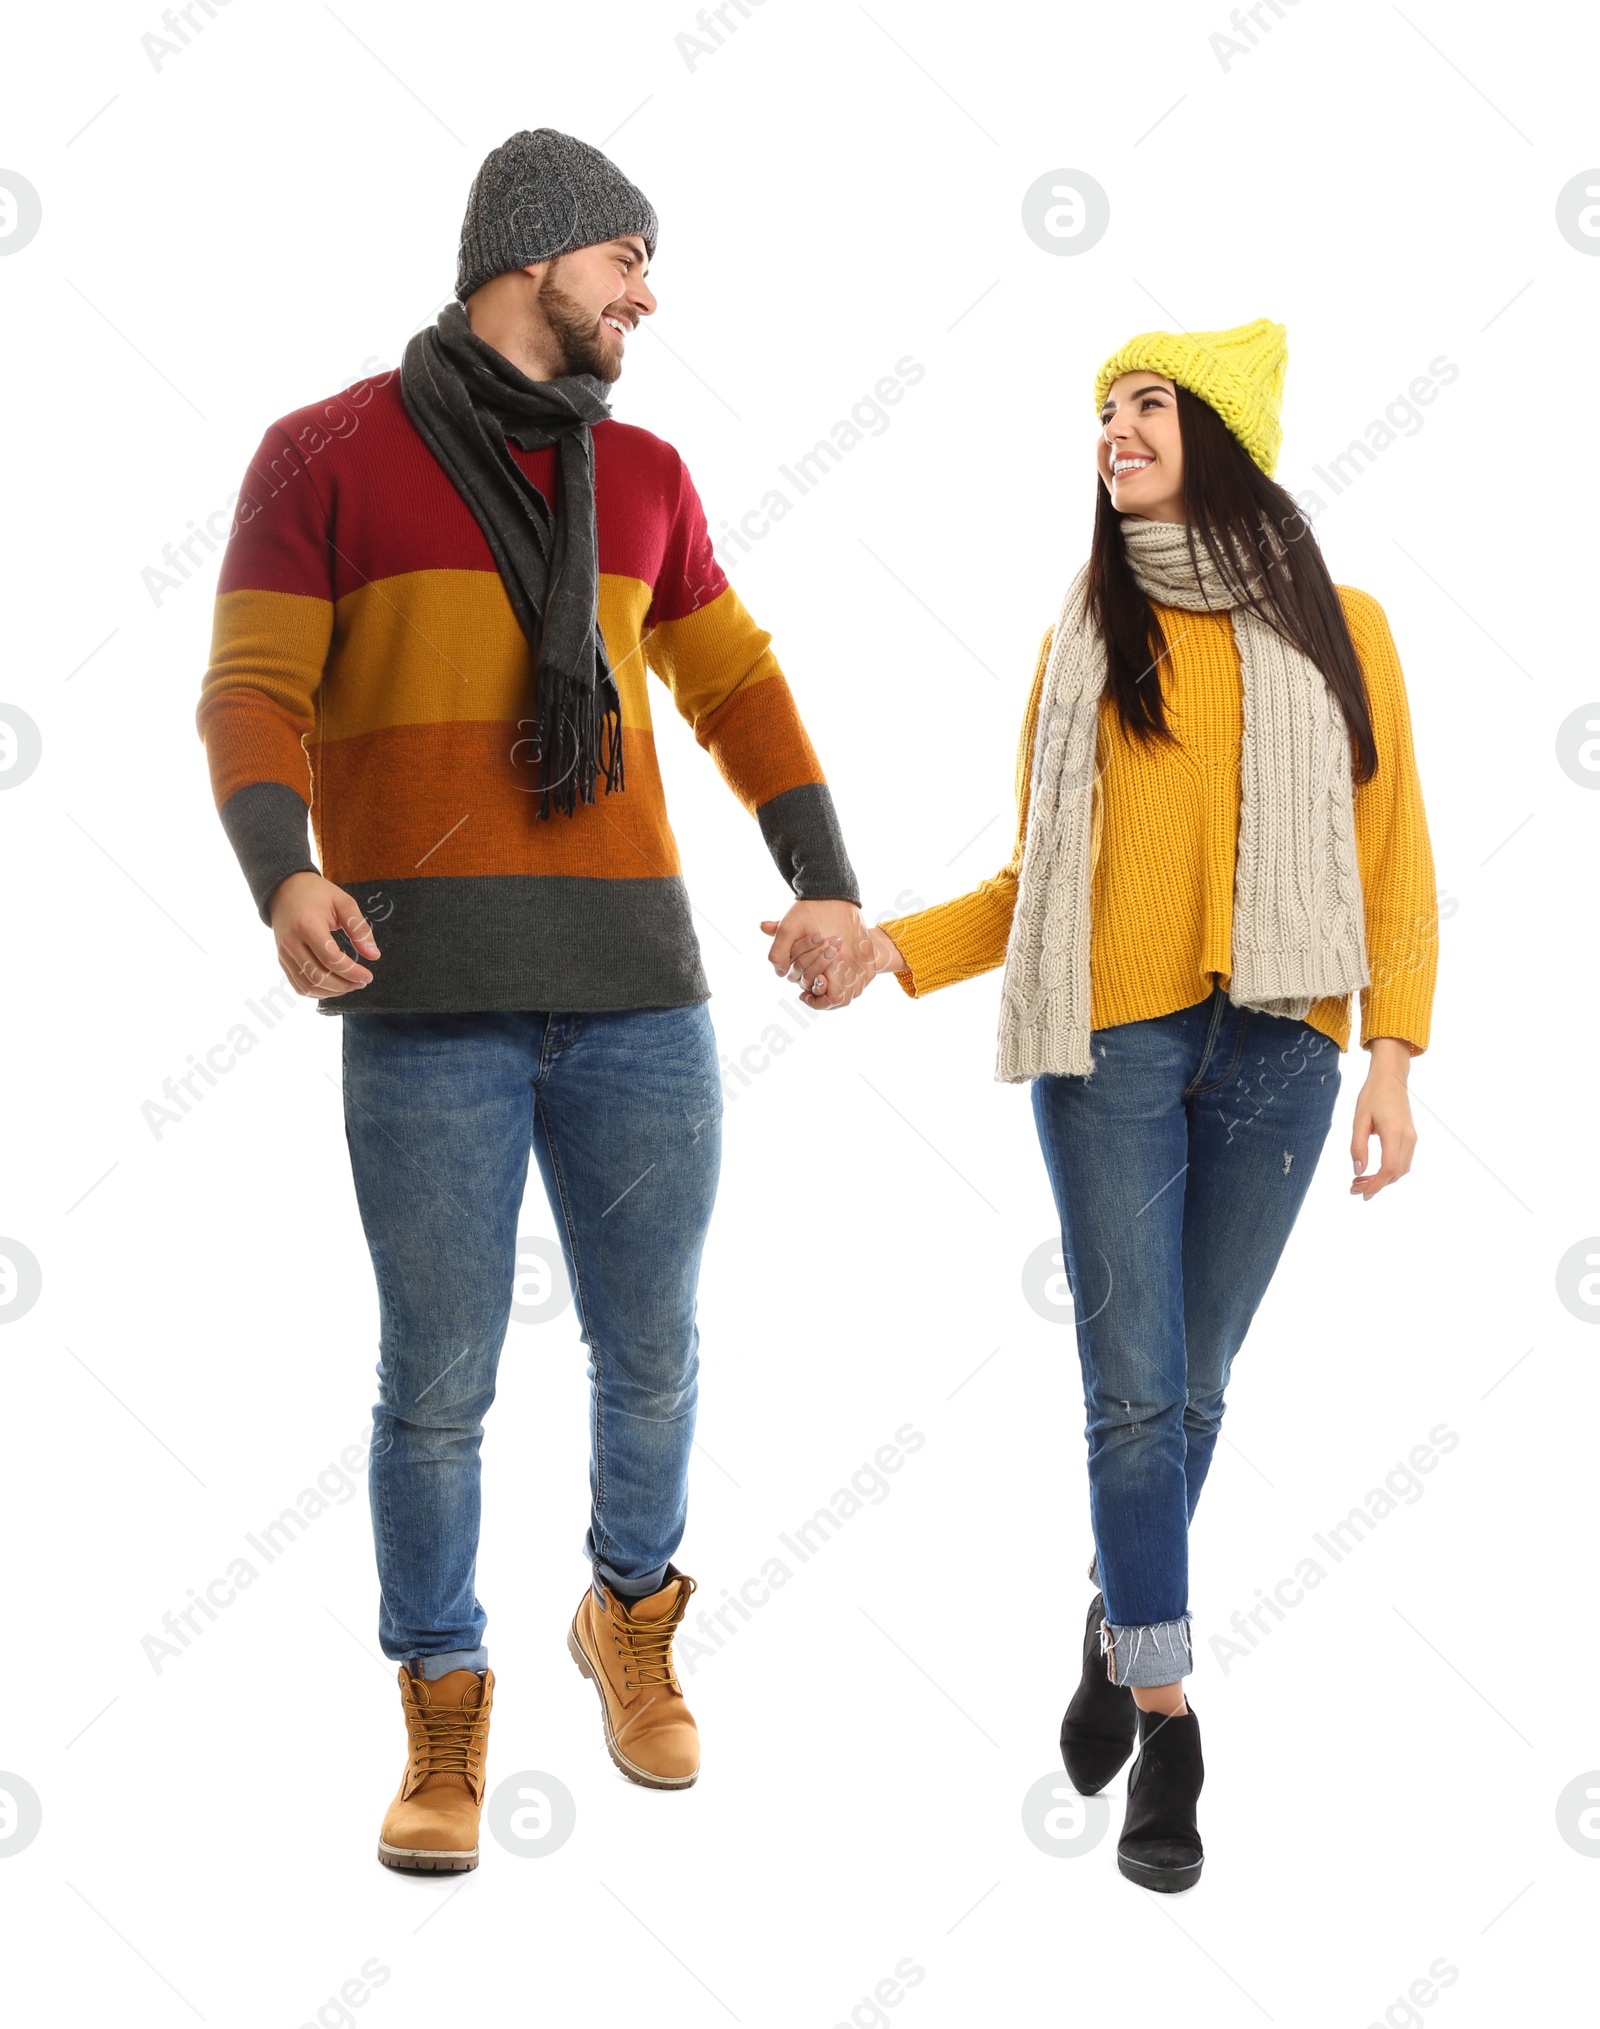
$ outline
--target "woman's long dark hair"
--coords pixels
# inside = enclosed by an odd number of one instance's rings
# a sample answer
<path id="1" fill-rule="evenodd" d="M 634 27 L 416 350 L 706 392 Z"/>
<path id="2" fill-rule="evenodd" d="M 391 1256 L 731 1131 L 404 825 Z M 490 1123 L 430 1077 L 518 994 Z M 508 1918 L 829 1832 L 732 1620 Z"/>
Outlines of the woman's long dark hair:
<path id="1" fill-rule="evenodd" d="M 1210 404 L 1178 385 L 1176 402 L 1183 456 L 1183 503 L 1191 557 L 1196 557 L 1197 535 L 1225 581 L 1258 615 L 1315 663 L 1339 702 L 1353 745 L 1352 780 L 1363 783 L 1375 774 L 1378 762 L 1363 675 L 1337 593 L 1311 527 L 1288 491 L 1264 474 Z M 1107 654 L 1107 687 L 1127 731 L 1142 742 L 1176 738 L 1167 724 L 1158 682 L 1146 681 L 1160 666 L 1168 647 L 1151 603 L 1135 582 L 1109 489 L 1097 478 L 1097 502 L 1087 589 L 1089 620 L 1099 629 Z M 1250 559 L 1250 573 L 1240 570 L 1238 558 Z"/>

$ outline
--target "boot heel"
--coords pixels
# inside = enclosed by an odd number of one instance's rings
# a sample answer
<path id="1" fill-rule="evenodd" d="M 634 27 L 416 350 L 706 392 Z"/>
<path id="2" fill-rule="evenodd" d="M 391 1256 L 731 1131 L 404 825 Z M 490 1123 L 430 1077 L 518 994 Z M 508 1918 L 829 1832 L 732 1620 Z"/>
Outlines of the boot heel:
<path id="1" fill-rule="evenodd" d="M 577 1639 L 575 1630 L 569 1626 L 567 1638 L 567 1647 L 583 1678 L 591 1682 L 595 1681 L 594 1673 Z"/>

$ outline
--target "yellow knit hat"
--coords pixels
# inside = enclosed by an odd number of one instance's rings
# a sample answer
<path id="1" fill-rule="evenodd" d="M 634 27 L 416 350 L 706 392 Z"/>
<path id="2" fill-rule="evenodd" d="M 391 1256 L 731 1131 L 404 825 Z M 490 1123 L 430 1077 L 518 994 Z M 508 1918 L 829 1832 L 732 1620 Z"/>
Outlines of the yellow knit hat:
<path id="1" fill-rule="evenodd" d="M 1209 404 L 1268 476 L 1273 476 L 1282 436 L 1280 407 L 1287 360 L 1286 327 L 1265 318 L 1221 331 L 1143 333 L 1127 342 L 1102 365 L 1095 378 L 1096 411 L 1103 406 L 1109 387 L 1118 376 L 1139 368 L 1160 372 Z"/>

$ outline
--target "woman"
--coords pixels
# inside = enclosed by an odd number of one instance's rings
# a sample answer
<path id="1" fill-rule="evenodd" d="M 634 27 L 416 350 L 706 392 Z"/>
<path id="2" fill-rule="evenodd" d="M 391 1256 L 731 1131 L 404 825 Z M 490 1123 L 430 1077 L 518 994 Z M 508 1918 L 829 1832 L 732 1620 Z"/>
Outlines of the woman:
<path id="1" fill-rule="evenodd" d="M 1370 1066 L 1354 1112 L 1352 1194 L 1367 1200 L 1409 1170 L 1415 1138 L 1407 1096 L 1408 1061 L 1427 1046 L 1436 966 L 1435 878 L 1401 672 L 1383 611 L 1368 594 L 1335 585 L 1292 496 L 1273 481 L 1286 350 L 1284 327 L 1261 320 L 1226 332 L 1140 335 L 1105 362 L 1096 379 L 1099 479 L 1092 549 L 1040 649 L 1018 751 L 1016 840 L 1008 866 L 964 896 L 877 926 L 857 956 L 818 940 L 793 954 L 811 1006 L 841 1006 L 886 971 L 914 998 L 1004 964 L 997 1078 L 1032 1082 L 1032 1105 L 1061 1223 L 1082 1366 L 1095 1560 L 1080 1682 L 1062 1720 L 1061 1753 L 1079 1791 L 1097 1793 L 1134 1751 L 1118 1866 L 1143 1886 L 1178 1891 L 1198 1880 L 1204 1855 L 1195 1813 L 1203 1772 L 1198 1723 L 1182 1682 L 1192 1667 L 1187 1533 L 1217 1440 L 1230 1368 L 1302 1205 L 1336 1102 L 1356 990 Z M 1381 1139 L 1382 1167 L 1365 1175 L 1370 1133 Z"/>

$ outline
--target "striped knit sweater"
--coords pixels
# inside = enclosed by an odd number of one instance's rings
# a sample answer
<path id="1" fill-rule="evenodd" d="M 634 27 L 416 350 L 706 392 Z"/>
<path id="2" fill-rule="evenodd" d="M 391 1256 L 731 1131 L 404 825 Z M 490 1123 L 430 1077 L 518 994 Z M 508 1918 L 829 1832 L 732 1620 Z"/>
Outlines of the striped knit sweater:
<path id="1" fill-rule="evenodd" d="M 1156 607 L 1170 654 L 1162 661 L 1162 701 L 1178 744 L 1142 746 L 1124 730 L 1109 693 L 1101 699 L 1092 819 L 1090 921 L 1091 1027 L 1097 1030 L 1194 1006 L 1230 977 L 1232 916 L 1238 845 L 1243 697 L 1239 657 L 1229 615 Z M 1353 814 L 1371 983 L 1361 994 L 1361 1042 L 1395 1036 L 1416 1055 L 1428 1047 L 1438 954 L 1435 872 L 1400 662 L 1382 606 L 1364 591 L 1337 587 L 1367 690 L 1379 772 L 1355 788 Z M 1016 830 L 1009 864 L 965 895 L 881 924 L 908 964 L 897 980 L 916 997 L 1001 966 L 1005 959 L 1023 854 L 1035 732 L 1053 629 L 1041 642 L 1015 760 Z M 1347 1050 L 1353 1026 L 1350 995 L 1313 1001 L 1306 1022 Z"/>
<path id="2" fill-rule="evenodd" d="M 319 870 L 306 845 L 308 809 L 322 874 L 353 895 L 374 926 L 380 951 L 369 986 L 318 1001 L 319 1010 L 483 1011 L 519 1008 L 579 1011 L 690 1004 L 710 997 L 655 753 L 647 670 L 653 670 L 736 796 L 756 818 L 780 874 L 797 897 L 860 900 L 824 775 L 770 644 L 716 564 L 696 489 L 675 449 L 647 431 L 609 419 L 593 427 L 601 627 L 622 702 L 624 788 L 564 816 L 538 819 L 531 658 L 479 524 L 414 430 L 394 372 L 275 421 L 248 468 L 220 572 L 211 655 L 196 714 L 217 808 L 264 922 L 274 888 L 294 870 Z M 548 501 L 555 498 L 555 452 L 507 447 Z"/>

